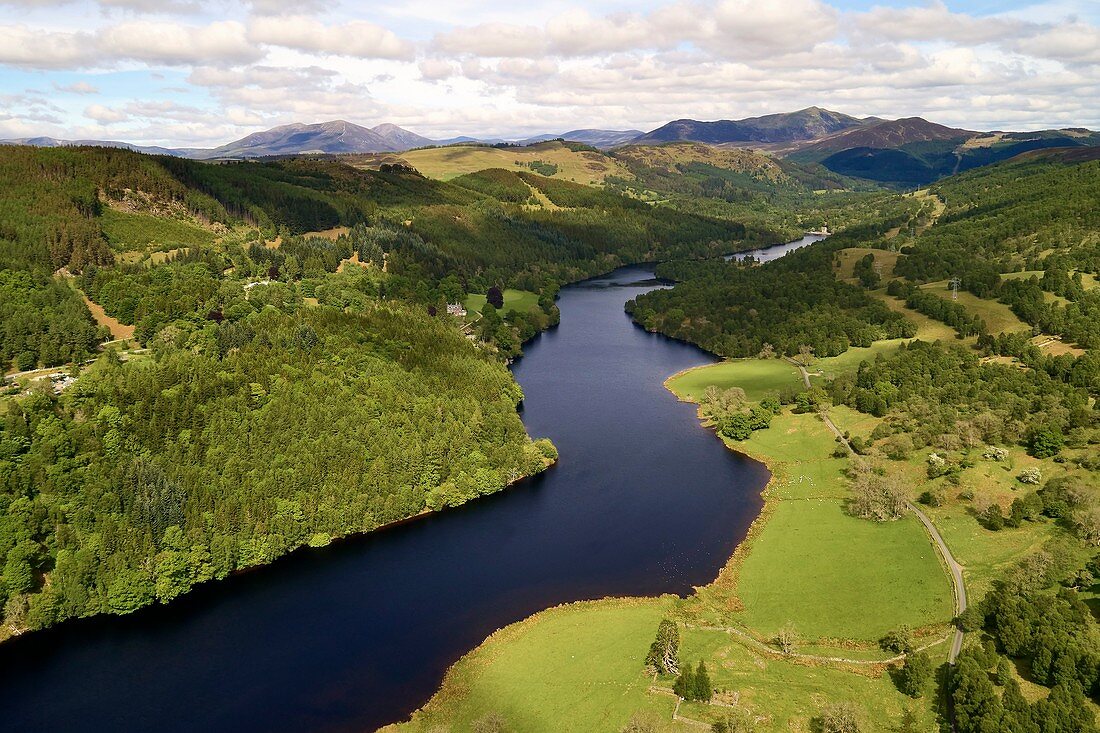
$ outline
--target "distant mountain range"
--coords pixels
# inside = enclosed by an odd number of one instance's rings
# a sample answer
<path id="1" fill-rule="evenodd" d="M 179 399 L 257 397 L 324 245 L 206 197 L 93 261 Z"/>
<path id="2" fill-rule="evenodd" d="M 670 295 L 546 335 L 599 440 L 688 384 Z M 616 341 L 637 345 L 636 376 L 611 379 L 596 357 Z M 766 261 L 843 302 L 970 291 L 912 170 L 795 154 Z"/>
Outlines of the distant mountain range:
<path id="1" fill-rule="evenodd" d="M 40 147 L 91 146 L 120 148 L 150 154 L 173 155 L 179 157 L 191 157 L 192 153 L 204 152 L 200 149 L 176 148 L 166 148 L 158 146 L 144 146 L 118 141 L 84 139 L 78 140 L 67 140 L 44 136 L 0 140 L 0 144 L 21 145 Z"/>
<path id="2" fill-rule="evenodd" d="M 722 120 L 711 122 L 704 122 L 688 119 L 672 121 L 630 142 L 638 144 L 649 144 L 679 141 L 689 141 L 713 144 L 742 143 L 781 143 L 816 139 L 865 124 L 865 120 L 816 107 L 812 107 L 795 112 L 775 114 L 739 120 Z"/>
<path id="3" fill-rule="evenodd" d="M 1081 128 L 1032 132 L 978 132 L 947 127 L 916 117 L 892 120 L 875 117 L 860 118 L 817 107 L 790 112 L 733 120 L 703 121 L 679 118 L 648 132 L 632 130 L 577 129 L 558 134 L 547 133 L 512 142 L 496 138 L 459 137 L 437 141 L 388 123 L 369 128 L 341 120 L 312 124 L 294 123 L 273 128 L 212 149 L 187 148 L 175 149 L 113 141 L 83 140 L 68 141 L 47 137 L 24 138 L 0 143 L 46 146 L 93 145 L 125 148 L 141 152 L 204 159 L 234 159 L 302 154 L 395 153 L 421 147 L 460 144 L 531 144 L 559 138 L 607 150 L 629 145 L 659 145 L 676 142 L 694 142 L 720 146 L 756 148 L 801 164 L 819 164 L 836 173 L 895 185 L 921 185 L 962 170 L 994 162 L 1031 150 L 1054 147 L 1076 147 L 1100 145 L 1100 134 Z"/>

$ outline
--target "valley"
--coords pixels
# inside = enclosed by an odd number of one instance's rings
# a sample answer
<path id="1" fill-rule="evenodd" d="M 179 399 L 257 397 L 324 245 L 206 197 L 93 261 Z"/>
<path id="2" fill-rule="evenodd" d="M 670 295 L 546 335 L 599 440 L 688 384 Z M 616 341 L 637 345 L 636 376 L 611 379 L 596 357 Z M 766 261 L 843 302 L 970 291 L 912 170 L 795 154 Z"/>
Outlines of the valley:
<path id="1" fill-rule="evenodd" d="M 957 131 L 847 119 L 816 113 L 705 130 L 778 147 L 783 136 L 818 135 L 797 153 L 678 139 L 644 140 L 608 150 L 556 139 L 520 147 L 468 145 L 210 163 L 112 148 L 0 147 L 4 378 L 1 431 L 4 711 L 24 729 L 231 725 L 237 730 L 645 730 L 815 730 L 837 715 L 870 730 L 955 724 L 974 732 L 1011 713 L 1068 731 L 1094 725 L 1098 425 L 1096 151 L 1079 143 L 902 182 L 838 171 L 816 158 L 836 139 L 894 147 L 958 142 Z M 645 661 L 659 625 L 676 631 L 676 671 Z M 924 516 L 960 565 L 970 603 L 964 611 Z M 957 143 L 975 151 L 1015 143 L 1007 136 Z M 707 671 L 705 696 L 683 679 L 701 664 Z M 197 708 L 173 695 L 181 679 Z"/>

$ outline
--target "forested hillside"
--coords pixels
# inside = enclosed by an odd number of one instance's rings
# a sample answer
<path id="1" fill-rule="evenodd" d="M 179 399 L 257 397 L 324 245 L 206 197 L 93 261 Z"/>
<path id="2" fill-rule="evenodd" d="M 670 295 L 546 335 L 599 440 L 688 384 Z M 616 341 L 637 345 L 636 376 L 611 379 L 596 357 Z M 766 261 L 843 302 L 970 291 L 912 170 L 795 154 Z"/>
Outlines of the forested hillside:
<path id="1" fill-rule="evenodd" d="M 470 291 L 484 292 L 488 287 L 513 285 L 535 290 L 592 275 L 629 262 L 720 253 L 744 246 L 744 225 L 650 206 L 610 193 L 536 175 L 495 172 L 530 193 L 522 201 L 540 191 L 548 205 L 523 206 L 506 187 L 484 185 L 493 173 L 474 174 L 455 184 L 432 181 L 400 165 L 367 172 L 332 160 L 296 159 L 276 162 L 215 165 L 104 148 L 46 149 L 7 147 L 0 159 L 0 180 L 8 191 L 0 203 L 0 266 L 2 270 L 4 342 L 0 362 L 18 361 L 22 369 L 60 364 L 93 353 L 98 335 L 75 293 L 58 286 L 50 275 L 59 268 L 97 280 L 97 269 L 114 265 L 121 249 L 108 236 L 118 217 L 154 216 L 218 234 L 221 241 L 241 245 L 342 226 L 371 224 L 371 241 L 388 259 L 387 271 L 418 284 L 422 294 L 447 275 L 458 277 Z M 158 278 L 126 261 L 119 262 L 110 278 Z M 126 319 L 137 307 L 131 302 L 121 311 L 108 307 L 108 312 Z M 301 277 L 301 258 L 288 278 Z"/>
<path id="2" fill-rule="evenodd" d="M 127 613 L 154 601 L 167 602 L 197 583 L 271 560 L 303 544 L 318 546 L 349 533 L 367 531 L 425 510 L 456 505 L 542 469 L 556 456 L 550 444 L 530 442 L 514 409 L 521 393 L 495 358 L 469 346 L 454 329 L 407 306 L 378 304 L 354 313 L 312 308 L 292 314 L 269 307 L 239 320 L 160 330 L 152 358 L 125 362 L 104 355 L 62 398 L 40 391 L 9 405 L 0 432 L 0 484 L 4 513 L 0 521 L 0 549 L 4 554 L 5 623 L 12 628 L 40 628 L 67 618 L 104 612 Z"/>
<path id="3" fill-rule="evenodd" d="M 883 200 L 877 219 L 758 267 L 753 261 L 669 262 L 658 266 L 656 274 L 679 283 L 673 289 L 652 291 L 627 304 L 627 310 L 642 326 L 690 341 L 721 356 L 740 357 L 756 355 L 769 343 L 779 354 L 794 355 L 805 345 L 821 356 L 837 355 L 854 346 L 867 346 L 876 340 L 914 335 L 912 324 L 858 287 L 836 280 L 832 270 L 833 253 L 852 241 L 875 236 L 919 218 L 922 207 L 910 199 Z"/>

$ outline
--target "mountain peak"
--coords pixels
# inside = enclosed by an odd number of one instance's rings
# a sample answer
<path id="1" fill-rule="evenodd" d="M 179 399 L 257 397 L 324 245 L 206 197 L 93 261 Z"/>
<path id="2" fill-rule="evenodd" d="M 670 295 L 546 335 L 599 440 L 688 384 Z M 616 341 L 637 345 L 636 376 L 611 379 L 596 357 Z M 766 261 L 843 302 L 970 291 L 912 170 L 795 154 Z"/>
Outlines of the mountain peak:
<path id="1" fill-rule="evenodd" d="M 779 113 L 736 120 L 723 120 L 704 122 L 688 119 L 675 120 L 643 136 L 638 142 L 665 142 L 684 140 L 715 144 L 730 143 L 778 143 L 811 140 L 850 128 L 861 126 L 863 122 L 854 117 L 814 106 L 790 113 Z"/>

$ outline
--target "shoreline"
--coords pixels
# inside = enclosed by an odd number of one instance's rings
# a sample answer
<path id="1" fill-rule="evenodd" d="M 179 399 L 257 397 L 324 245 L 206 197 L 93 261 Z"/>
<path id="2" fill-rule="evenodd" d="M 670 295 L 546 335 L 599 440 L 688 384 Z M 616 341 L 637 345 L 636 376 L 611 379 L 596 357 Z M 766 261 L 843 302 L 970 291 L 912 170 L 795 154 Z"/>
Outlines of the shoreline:
<path id="1" fill-rule="evenodd" d="M 375 733 L 395 733 L 429 708 L 438 697 L 444 694 L 459 672 L 459 665 L 485 647 L 502 636 L 535 622 L 544 616 L 563 609 L 585 606 L 611 605 L 622 606 L 656 603 L 666 599 L 671 602 L 684 601 L 698 595 L 700 590 L 716 586 L 726 581 L 729 571 L 737 569 L 749 550 L 753 539 L 762 531 L 778 500 L 769 497 L 770 490 L 776 482 L 779 474 L 765 458 L 746 451 L 733 448 L 710 427 L 704 423 L 698 408 L 696 412 L 698 427 L 712 433 L 716 439 L 722 442 L 725 449 L 762 465 L 769 473 L 768 481 L 759 490 L 758 495 L 763 501 L 757 515 L 749 525 L 743 537 L 723 564 L 714 578 L 706 584 L 692 587 L 692 593 L 686 596 L 671 593 L 649 596 L 610 596 L 562 603 L 542 609 L 524 618 L 494 630 L 475 646 L 463 654 L 448 667 L 434 694 L 422 705 L 405 718 L 385 725 L 377 729 Z M 698 404 L 681 397 L 668 387 L 668 382 L 680 374 L 712 365 L 699 365 L 682 370 L 666 378 L 661 385 L 680 402 Z M 776 655 L 783 656 L 777 649 Z"/>

